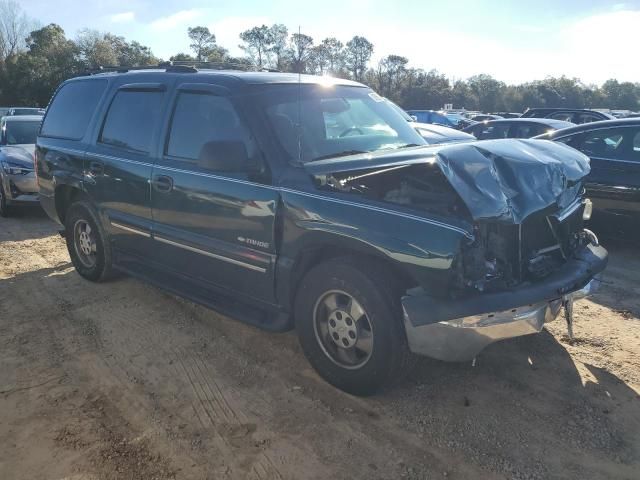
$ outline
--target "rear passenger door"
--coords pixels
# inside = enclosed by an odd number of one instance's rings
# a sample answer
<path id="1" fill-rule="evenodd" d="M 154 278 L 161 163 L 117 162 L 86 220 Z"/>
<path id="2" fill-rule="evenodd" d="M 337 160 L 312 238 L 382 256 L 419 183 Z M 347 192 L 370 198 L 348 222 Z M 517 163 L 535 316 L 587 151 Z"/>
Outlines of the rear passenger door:
<path id="1" fill-rule="evenodd" d="M 85 162 L 85 188 L 98 208 L 104 223 L 111 234 L 116 250 L 145 257 L 151 246 L 151 212 L 150 181 L 161 117 L 165 106 L 168 85 L 161 83 L 130 83 L 117 86 L 113 89 L 104 109 L 101 123 L 96 130 L 94 141 L 87 151 Z"/>
<path id="2" fill-rule="evenodd" d="M 154 238 L 157 244 L 153 253 L 157 261 L 175 272 L 189 277 L 199 284 L 241 293 L 260 301 L 274 302 L 273 284 L 276 248 L 275 224 L 279 195 L 269 184 L 267 169 L 256 141 L 242 117 L 235 100 L 228 96 L 225 88 L 209 84 L 184 83 L 178 87 L 172 101 L 172 112 L 165 128 L 163 150 L 154 167 L 152 178 L 152 203 Z"/>

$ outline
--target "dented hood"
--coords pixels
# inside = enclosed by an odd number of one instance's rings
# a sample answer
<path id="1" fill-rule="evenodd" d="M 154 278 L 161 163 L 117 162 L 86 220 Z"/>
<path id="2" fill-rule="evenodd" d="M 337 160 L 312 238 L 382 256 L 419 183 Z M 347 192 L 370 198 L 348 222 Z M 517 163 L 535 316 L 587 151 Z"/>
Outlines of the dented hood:
<path id="1" fill-rule="evenodd" d="M 541 140 L 504 139 L 483 141 L 436 147 L 421 147 L 398 151 L 358 155 L 308 163 L 304 167 L 313 175 L 333 175 L 347 172 L 381 170 L 401 165 L 431 164 L 439 168 L 466 205 L 474 220 L 495 220 L 507 223 L 520 223 L 530 214 L 554 205 L 563 208 L 573 202 L 582 188 L 582 180 L 590 171 L 589 158 L 564 144 Z"/>

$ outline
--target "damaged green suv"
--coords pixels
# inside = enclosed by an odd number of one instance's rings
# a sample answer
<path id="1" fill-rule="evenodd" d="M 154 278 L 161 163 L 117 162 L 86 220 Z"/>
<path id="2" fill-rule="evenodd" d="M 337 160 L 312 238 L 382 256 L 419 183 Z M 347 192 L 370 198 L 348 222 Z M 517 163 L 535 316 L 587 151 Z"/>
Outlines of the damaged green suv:
<path id="1" fill-rule="evenodd" d="M 47 109 L 35 151 L 41 204 L 51 217 L 63 225 L 71 259 L 81 276 L 93 281 L 106 280 L 114 270 L 123 271 L 263 329 L 281 332 L 295 327 L 305 354 L 322 378 L 354 394 L 371 394 L 406 373 L 413 352 L 444 360 L 469 360 L 494 341 L 538 332 L 565 307 L 570 315 L 573 300 L 594 291 L 608 254 L 583 224 L 591 205 L 581 196 L 590 161 L 568 146 L 540 140 L 500 140 L 431 147 L 385 100 L 363 85 L 347 81 L 287 74 L 202 70 L 171 66 L 157 70 L 123 71 L 73 79 L 62 84 Z"/>

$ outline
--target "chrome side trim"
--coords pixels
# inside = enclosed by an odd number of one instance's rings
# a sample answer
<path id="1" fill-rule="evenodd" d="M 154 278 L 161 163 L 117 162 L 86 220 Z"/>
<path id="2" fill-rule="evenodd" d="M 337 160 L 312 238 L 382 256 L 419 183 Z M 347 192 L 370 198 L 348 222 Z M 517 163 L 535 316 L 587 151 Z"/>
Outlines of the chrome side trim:
<path id="1" fill-rule="evenodd" d="M 112 226 L 125 231 L 142 236 L 149 238 L 151 237 L 151 233 L 143 231 L 132 227 L 126 226 L 116 222 L 110 221 L 110 223 Z"/>
<path id="2" fill-rule="evenodd" d="M 155 166 L 151 163 L 143 162 L 135 160 L 131 160 L 120 157 L 117 157 L 99 153 L 91 152 L 86 152 L 87 157 L 91 158 L 94 157 L 117 161 L 130 164 L 148 167 L 152 168 Z"/>
<path id="3" fill-rule="evenodd" d="M 58 151 L 71 155 L 75 155 L 84 156 L 86 152 L 86 151 L 77 150 L 64 147 L 57 147 L 57 146 L 54 148 L 50 148 L 46 147 L 50 150 Z"/>
<path id="4" fill-rule="evenodd" d="M 193 247 L 180 243 L 161 237 L 154 235 L 154 239 L 163 243 L 170 245 L 199 254 L 223 261 L 255 271 L 262 273 L 266 272 L 265 268 L 257 266 L 247 263 L 216 254 Z"/>
<path id="5" fill-rule="evenodd" d="M 272 186 L 234 178 L 227 177 L 211 174 L 182 169 L 173 167 L 169 167 L 160 165 L 155 165 L 154 168 L 168 171 L 187 174 L 194 175 L 202 177 L 228 181 L 235 183 L 244 184 L 250 186 L 261 187 L 267 189 L 277 191 L 281 189 Z"/>

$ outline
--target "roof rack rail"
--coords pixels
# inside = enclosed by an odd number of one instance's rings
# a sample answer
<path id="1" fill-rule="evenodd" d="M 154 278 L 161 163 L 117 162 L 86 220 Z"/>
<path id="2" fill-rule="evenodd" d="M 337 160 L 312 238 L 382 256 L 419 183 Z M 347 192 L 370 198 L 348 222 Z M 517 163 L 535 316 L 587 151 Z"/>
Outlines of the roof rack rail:
<path id="1" fill-rule="evenodd" d="M 92 75 L 111 72 L 118 73 L 125 73 L 131 71 L 148 70 L 165 69 L 166 72 L 181 73 L 194 73 L 198 71 L 198 67 L 206 69 L 254 71 L 275 72 L 279 72 L 278 70 L 266 68 L 258 68 L 252 64 L 233 62 L 215 62 L 205 61 L 187 60 L 185 61 L 169 61 L 161 62 L 155 65 L 135 66 L 113 65 L 115 66 L 101 66 L 85 71 L 80 75 Z"/>

